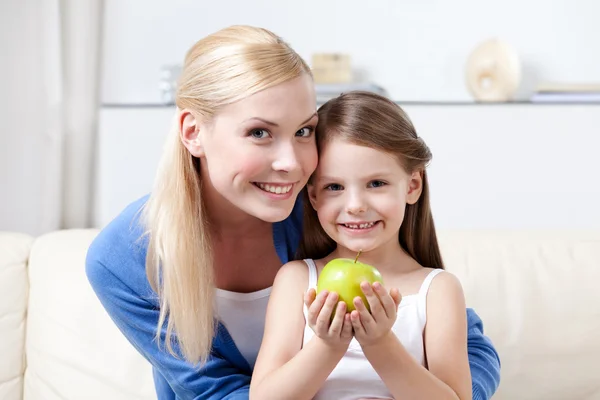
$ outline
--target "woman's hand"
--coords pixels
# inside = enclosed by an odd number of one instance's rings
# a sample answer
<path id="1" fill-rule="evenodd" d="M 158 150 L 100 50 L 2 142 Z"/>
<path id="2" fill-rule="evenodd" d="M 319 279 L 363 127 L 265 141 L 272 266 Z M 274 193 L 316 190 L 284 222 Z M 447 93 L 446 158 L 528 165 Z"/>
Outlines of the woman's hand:
<path id="1" fill-rule="evenodd" d="M 317 336 L 327 344 L 333 348 L 346 350 L 352 338 L 352 324 L 350 320 L 350 314 L 346 312 L 346 305 L 343 301 L 338 302 L 339 295 L 334 292 L 323 291 L 317 295 L 315 289 L 312 288 L 306 293 L 304 301 L 308 309 L 307 318 L 307 323 Z M 335 315 L 332 320 L 332 314 L 335 308 Z"/>
<path id="2" fill-rule="evenodd" d="M 376 282 L 372 285 L 367 282 L 362 282 L 360 287 L 364 294 L 370 307 L 370 312 L 366 307 L 361 298 L 357 296 L 354 300 L 354 304 L 356 308 L 351 314 L 351 320 L 355 337 L 362 347 L 369 346 L 377 343 L 389 333 L 396 320 L 397 314 L 397 309 L 401 301 L 401 296 L 398 290 L 394 288 L 388 293 L 381 283 Z"/>

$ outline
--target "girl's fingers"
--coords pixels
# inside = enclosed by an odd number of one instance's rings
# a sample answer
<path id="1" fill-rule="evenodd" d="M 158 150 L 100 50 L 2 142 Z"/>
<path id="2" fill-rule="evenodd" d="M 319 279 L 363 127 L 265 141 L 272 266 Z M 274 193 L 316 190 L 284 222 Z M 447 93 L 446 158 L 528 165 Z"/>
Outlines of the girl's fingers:
<path id="1" fill-rule="evenodd" d="M 392 291 L 398 289 L 392 289 L 389 294 L 380 282 L 375 282 L 373 285 L 373 289 L 379 298 L 383 308 L 383 310 L 387 318 L 391 319 L 395 319 L 396 314 L 398 305 L 396 304 L 394 299 L 391 295 Z"/>
<path id="2" fill-rule="evenodd" d="M 351 339 L 352 338 L 353 330 L 352 332 L 353 327 L 350 316 L 350 313 L 345 313 L 341 335 L 340 335 L 342 339 L 347 340 Z"/>
<path id="3" fill-rule="evenodd" d="M 338 299 L 338 295 L 334 292 L 330 292 L 327 297 L 317 317 L 317 324 L 316 322 L 317 330 L 320 335 L 326 335 L 329 331 L 331 316 L 334 308 L 337 303 Z"/>
<path id="4" fill-rule="evenodd" d="M 316 290 L 313 288 L 311 288 L 305 293 L 304 298 L 304 303 L 307 308 L 309 308 L 314 301 L 316 297 Z"/>
<path id="5" fill-rule="evenodd" d="M 370 312 L 373 317 L 376 321 L 382 321 L 386 316 L 383 306 L 378 296 L 374 291 L 370 283 L 366 282 L 362 282 L 360 286 L 366 298 L 370 308 Z"/>
<path id="6" fill-rule="evenodd" d="M 369 334 L 369 332 L 373 332 L 376 326 L 376 321 L 368 310 L 360 297 L 356 297 L 354 300 L 354 304 L 356 309 L 355 311 L 359 314 L 359 318 L 362 325 L 366 334 Z"/>
<path id="7" fill-rule="evenodd" d="M 329 328 L 329 335 L 336 337 L 340 336 L 343 328 L 344 318 L 346 311 L 346 305 L 344 301 L 339 301 L 335 310 L 335 314 Z"/>
<path id="8" fill-rule="evenodd" d="M 366 333 L 361 320 L 359 312 L 357 310 L 353 310 L 350 314 L 350 318 L 351 322 L 354 332 L 355 336 L 362 336 L 366 335 Z"/>
<path id="9" fill-rule="evenodd" d="M 399 305 L 400 305 L 402 298 L 402 296 L 397 288 L 392 288 L 390 291 L 390 298 L 391 296 L 395 304 L 396 310 Z"/>
<path id="10" fill-rule="evenodd" d="M 325 301 L 329 293 L 326 291 L 322 291 L 324 292 L 319 293 L 311 303 L 308 307 L 307 316 L 309 325 L 314 326 L 316 325 L 318 317 Z"/>

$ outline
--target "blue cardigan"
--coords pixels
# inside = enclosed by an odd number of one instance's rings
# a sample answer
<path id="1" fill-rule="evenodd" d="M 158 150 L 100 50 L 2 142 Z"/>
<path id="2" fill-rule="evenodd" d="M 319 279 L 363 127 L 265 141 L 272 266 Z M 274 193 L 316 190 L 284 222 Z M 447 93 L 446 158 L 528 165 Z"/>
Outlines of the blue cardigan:
<path id="1" fill-rule="evenodd" d="M 148 241 L 140 239 L 143 230 L 139 223 L 139 211 L 147 200 L 147 196 L 130 205 L 95 238 L 88 251 L 86 262 L 86 273 L 91 284 L 101 302 L 114 322 L 136 349 L 152 364 L 155 385 L 159 400 L 189 400 L 193 399 L 214 400 L 247 400 L 249 396 L 249 386 L 252 372 L 248 364 L 236 347 L 225 327 L 219 323 L 217 334 L 213 342 L 213 352 L 201 370 L 180 358 L 175 358 L 154 341 L 159 313 L 159 303 L 146 278 L 145 265 Z M 468 349 L 473 385 L 473 400 L 489 399 L 498 387 L 500 378 L 500 360 L 490 340 L 484 336 L 482 322 L 472 309 L 468 309 Z M 299 200 L 291 216 L 284 221 L 274 224 L 273 229 L 275 247 L 281 261 L 285 263 L 292 259 L 301 235 L 302 208 Z M 166 330 L 162 330 L 163 343 Z"/>

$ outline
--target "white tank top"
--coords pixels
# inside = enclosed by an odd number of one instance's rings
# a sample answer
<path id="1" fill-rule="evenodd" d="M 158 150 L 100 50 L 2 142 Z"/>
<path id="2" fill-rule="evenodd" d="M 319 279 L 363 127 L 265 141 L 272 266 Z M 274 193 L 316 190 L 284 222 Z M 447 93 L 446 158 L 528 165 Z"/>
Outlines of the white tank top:
<path id="1" fill-rule="evenodd" d="M 346 353 L 327 379 L 322 387 L 313 400 L 335 399 L 340 400 L 354 400 L 366 397 L 385 399 L 392 399 L 392 395 L 364 355 L 358 341 L 353 338 Z M 397 318 L 392 330 L 406 349 L 420 364 L 425 366 L 423 332 L 426 322 L 426 298 L 430 284 L 434 277 L 444 271 L 440 269 L 435 269 L 428 274 L 424 280 L 418 293 L 413 295 L 403 296 L 397 314 Z M 317 280 L 317 269 L 313 260 L 308 259 L 304 260 L 309 269 L 309 288 L 316 288 Z M 305 323 L 303 346 L 315 335 L 311 328 Z M 307 317 L 307 307 L 304 306 L 305 322 Z"/>
<path id="2" fill-rule="evenodd" d="M 262 340 L 264 331 L 266 311 L 269 298 L 272 288 L 270 287 L 262 290 L 250 293 L 240 293 L 217 289 L 215 295 L 216 313 L 221 322 L 225 325 L 237 348 L 253 370 Z"/>

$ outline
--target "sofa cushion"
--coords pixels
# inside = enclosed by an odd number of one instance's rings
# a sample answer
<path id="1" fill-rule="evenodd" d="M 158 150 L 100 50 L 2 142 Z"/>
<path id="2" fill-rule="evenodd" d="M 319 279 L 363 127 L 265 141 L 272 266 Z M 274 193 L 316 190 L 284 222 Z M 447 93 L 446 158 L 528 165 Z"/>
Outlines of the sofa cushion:
<path id="1" fill-rule="evenodd" d="M 600 399 L 600 382 L 597 364 L 600 357 L 600 298 L 598 287 L 600 280 L 600 232 L 571 231 L 549 232 L 509 232 L 493 231 L 459 232 L 453 231 L 440 233 L 440 244 L 447 269 L 458 276 L 463 286 L 467 302 L 483 319 L 486 334 L 490 336 L 499 353 L 502 365 L 500 387 L 493 400 L 532 399 L 558 400 L 571 399 Z"/>
<path id="2" fill-rule="evenodd" d="M 23 389 L 23 375 L 25 368 L 24 348 L 25 336 L 25 324 L 28 286 L 27 279 L 27 262 L 33 238 L 27 235 L 21 234 L 0 232 L 0 356 L 0 399 L 7 400 L 21 400 Z"/>
<path id="3" fill-rule="evenodd" d="M 112 322 L 92 290 L 85 273 L 85 259 L 88 247 L 97 234 L 97 230 L 67 230 L 48 234 L 37 239 L 32 249 L 29 266 L 30 294 L 26 348 L 28 366 L 25 375 L 25 400 L 81 399 L 94 400 L 156 399 L 150 365 L 129 343 Z"/>

